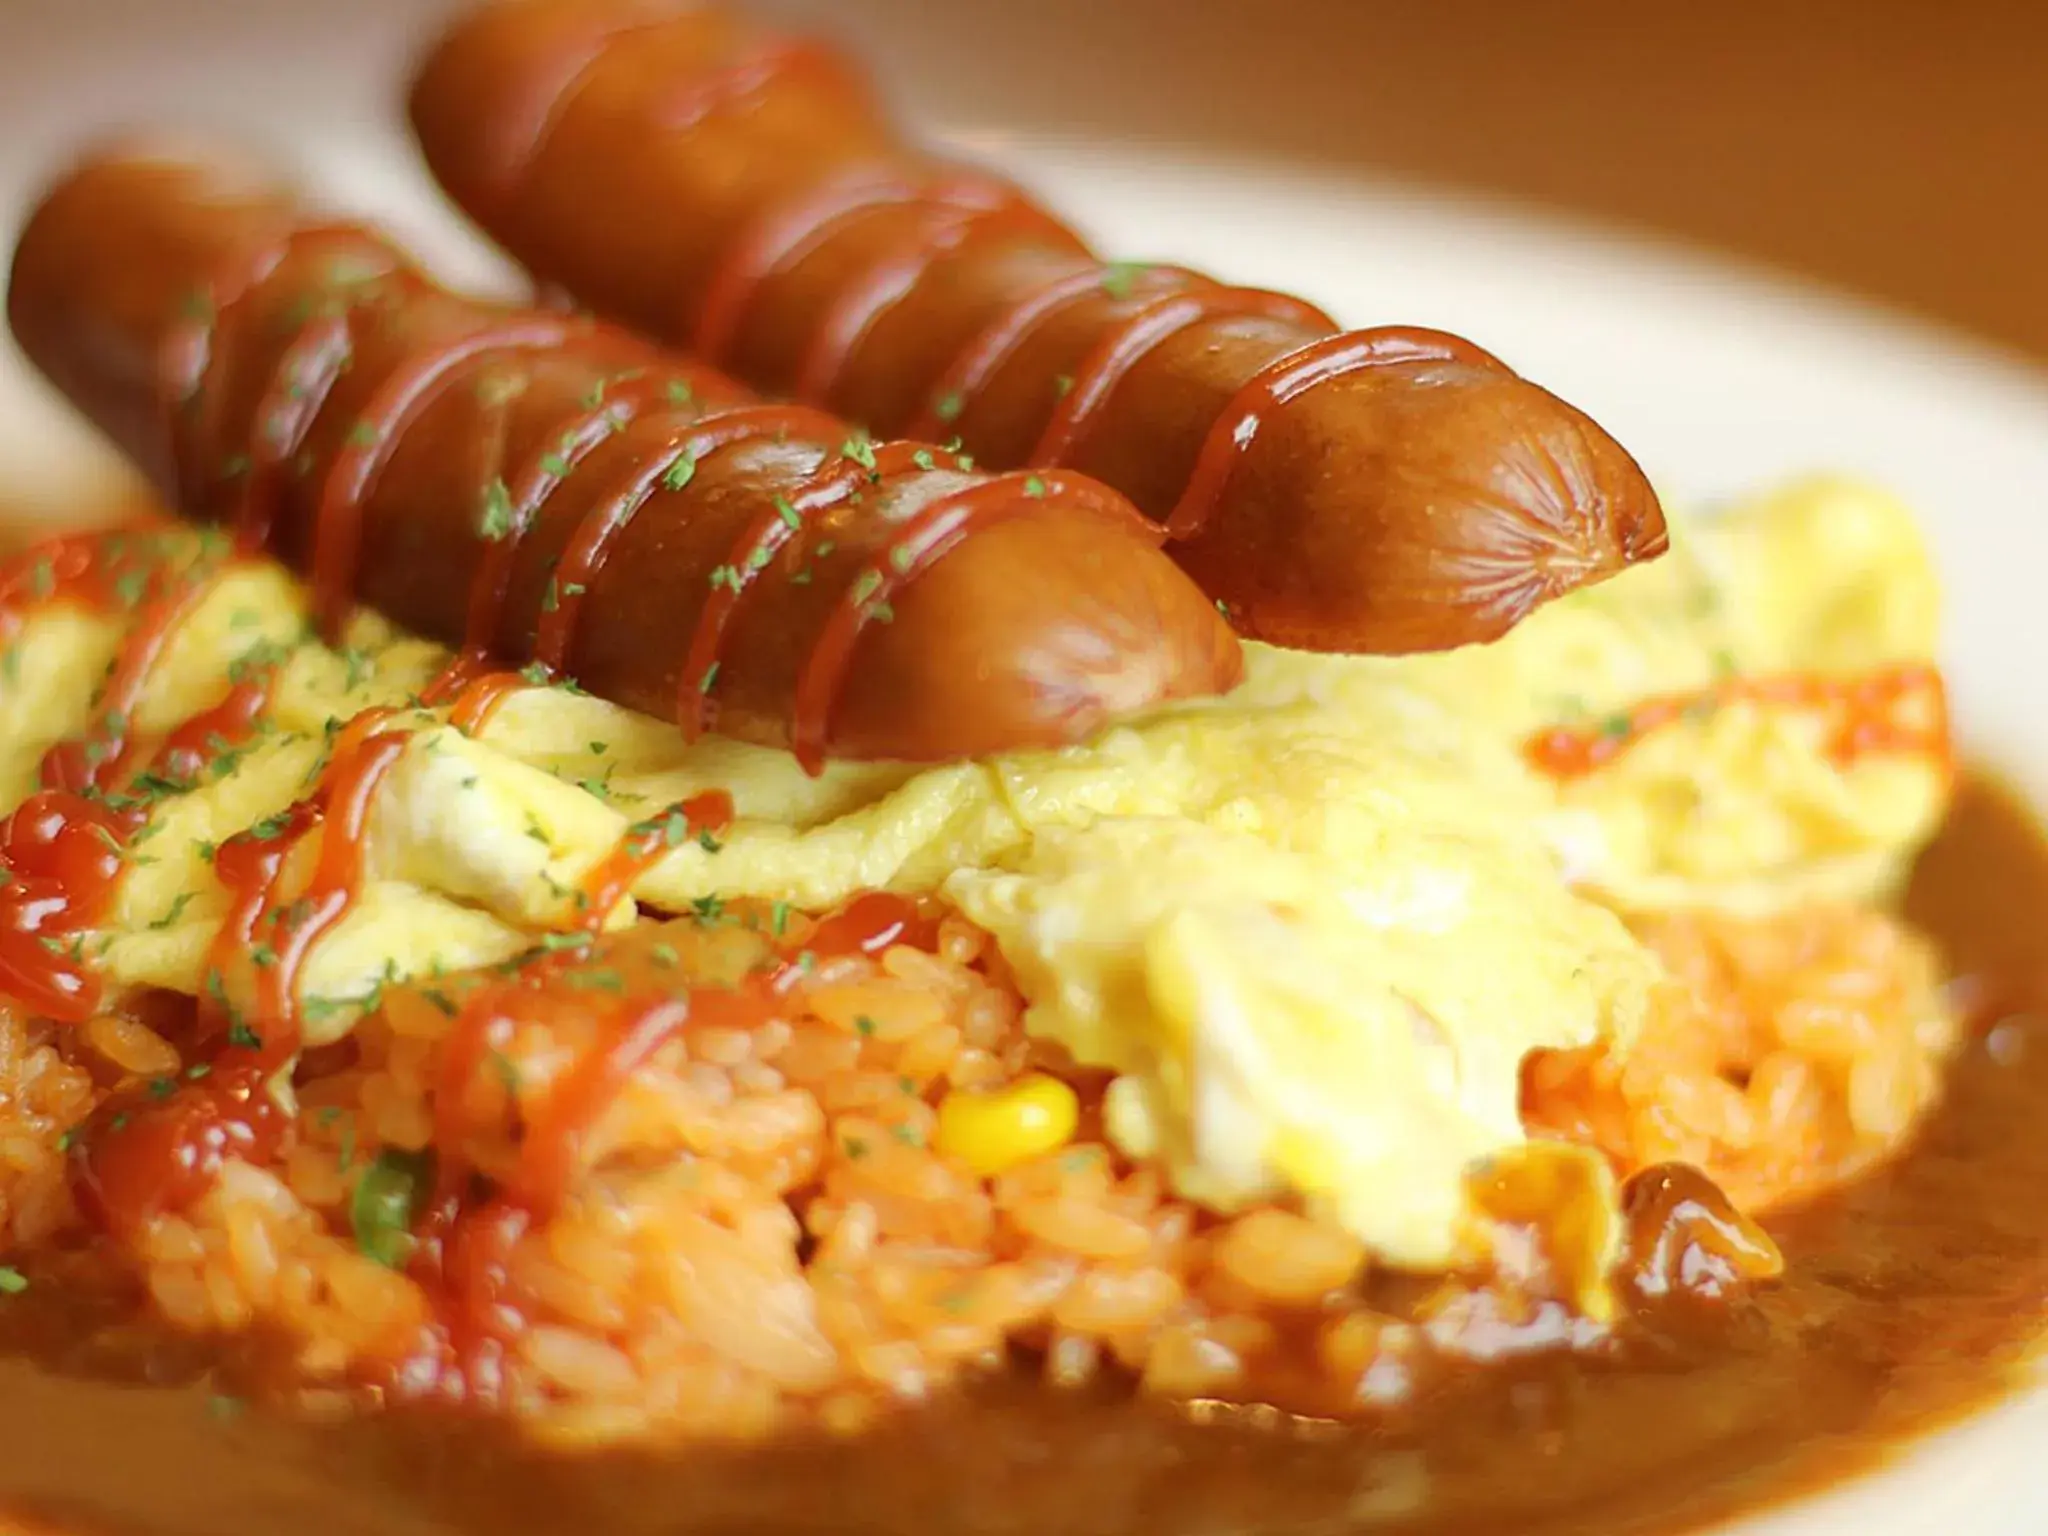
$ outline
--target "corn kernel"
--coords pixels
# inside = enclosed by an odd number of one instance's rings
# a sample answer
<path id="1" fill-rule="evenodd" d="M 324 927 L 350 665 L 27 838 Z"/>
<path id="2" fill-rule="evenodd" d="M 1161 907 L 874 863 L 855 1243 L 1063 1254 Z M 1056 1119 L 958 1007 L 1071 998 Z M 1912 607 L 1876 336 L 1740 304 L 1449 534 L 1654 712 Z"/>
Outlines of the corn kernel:
<path id="1" fill-rule="evenodd" d="M 961 1163 L 983 1177 L 991 1177 L 1064 1146 L 1072 1137 L 1078 1122 L 1078 1100 L 1068 1084 L 1034 1072 L 1003 1088 L 987 1091 L 954 1090 L 939 1103 L 934 1144 L 940 1154 Z"/>

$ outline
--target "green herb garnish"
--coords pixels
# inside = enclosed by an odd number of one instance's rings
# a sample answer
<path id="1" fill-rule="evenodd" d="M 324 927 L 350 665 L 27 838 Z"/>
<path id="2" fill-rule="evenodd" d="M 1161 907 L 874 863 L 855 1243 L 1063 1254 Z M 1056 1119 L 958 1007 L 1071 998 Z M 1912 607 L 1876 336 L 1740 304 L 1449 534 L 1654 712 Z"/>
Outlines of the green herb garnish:
<path id="1" fill-rule="evenodd" d="M 427 1185 L 428 1156 L 389 1148 L 382 1150 L 357 1183 L 350 1205 L 350 1222 L 359 1250 L 374 1261 L 392 1269 L 400 1268 L 412 1250 L 411 1228 L 417 1205 Z"/>

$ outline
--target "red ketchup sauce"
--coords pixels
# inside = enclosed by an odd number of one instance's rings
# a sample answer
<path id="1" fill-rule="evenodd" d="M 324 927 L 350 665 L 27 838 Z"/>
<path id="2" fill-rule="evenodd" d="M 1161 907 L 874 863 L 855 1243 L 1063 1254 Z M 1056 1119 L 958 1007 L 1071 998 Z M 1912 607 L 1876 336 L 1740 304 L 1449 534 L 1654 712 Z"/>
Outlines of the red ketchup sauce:
<path id="1" fill-rule="evenodd" d="M 859 637 L 868 623 L 886 616 L 894 593 L 973 533 L 1028 512 L 1034 501 L 1049 495 L 1113 518 L 1129 518 L 1128 503 L 1095 483 L 1017 470 L 942 496 L 902 522 L 872 561 L 841 594 L 799 672 L 791 728 L 791 750 L 805 770 L 816 775 L 824 765 L 832 708 L 843 687 Z"/>
<path id="2" fill-rule="evenodd" d="M 228 1158 L 261 1164 L 275 1161 L 290 1141 L 291 1118 L 270 1089 L 271 1078 L 290 1066 L 302 1043 L 299 991 L 304 965 L 313 945 L 348 913 L 363 885 L 365 832 L 377 785 L 404 751 L 404 737 L 378 733 L 390 711 L 367 711 L 342 730 L 314 793 L 269 821 L 220 845 L 214 869 L 231 896 L 231 908 L 208 953 L 207 994 L 201 1001 L 202 1036 L 225 1040 L 199 1076 L 150 1083 L 109 1100 L 72 1142 L 72 1185 L 82 1207 L 118 1235 L 139 1233 L 152 1217 L 184 1208 L 204 1195 Z M 318 833 L 310 877 L 296 892 L 287 888 L 295 852 Z M 252 997 L 246 1009 L 230 999 Z"/>
<path id="3" fill-rule="evenodd" d="M 1802 674 L 1732 679 L 1708 689 L 1646 700 L 1605 720 L 1587 725 L 1562 726 L 1542 731 L 1525 743 L 1524 752 L 1534 766 L 1560 781 L 1584 777 L 1612 763 L 1649 736 L 1697 713 L 1744 701 L 1820 712 L 1827 724 L 1826 751 L 1833 762 L 1845 766 L 1868 755 L 1917 755 L 1948 765 L 1952 752 L 1943 680 L 1933 666 L 1908 664 L 1841 678 Z"/>
<path id="4" fill-rule="evenodd" d="M 73 1144 L 71 1188 L 82 1209 L 120 1239 L 140 1237 L 153 1218 L 185 1209 L 205 1196 L 229 1159 L 262 1165 L 274 1162 L 288 1144 L 290 1117 L 269 1090 L 267 1071 L 234 1053 L 221 1057 L 198 1079 L 158 1079 L 108 1099 L 88 1122 Z"/>
<path id="5" fill-rule="evenodd" d="M 928 950 L 936 948 L 938 925 L 921 904 L 911 898 L 894 893 L 877 891 L 859 895 L 837 911 L 820 920 L 805 943 L 805 949 L 823 959 L 855 954 L 878 954 L 897 944 Z"/>
<path id="6" fill-rule="evenodd" d="M 183 569 L 168 562 L 152 531 L 121 531 L 62 537 L 24 552 L 0 571 L 0 646 L 13 646 L 30 614 L 44 607 L 71 606 L 102 615 L 131 615 L 87 734 L 52 746 L 38 767 L 40 788 L 0 823 L 0 988 L 41 1017 L 80 1024 L 99 1009 L 103 991 L 85 952 L 85 937 L 109 912 L 132 837 L 146 818 L 144 798 L 126 792 L 143 779 L 184 781 L 196 776 L 208 751 L 232 749 L 252 733 L 269 685 L 263 676 L 237 683 L 220 703 L 156 743 L 135 736 L 132 723 L 147 684 L 177 625 L 203 598 L 220 566 L 205 558 Z"/>

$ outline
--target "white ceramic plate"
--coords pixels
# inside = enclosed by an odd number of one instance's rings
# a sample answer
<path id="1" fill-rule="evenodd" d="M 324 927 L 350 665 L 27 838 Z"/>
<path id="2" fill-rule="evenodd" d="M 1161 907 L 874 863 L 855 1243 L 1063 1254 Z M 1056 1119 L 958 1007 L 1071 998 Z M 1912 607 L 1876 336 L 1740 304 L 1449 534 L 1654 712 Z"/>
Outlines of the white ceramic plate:
<path id="1" fill-rule="evenodd" d="M 1462 331 L 1591 412 L 1631 447 L 1676 502 L 1721 499 L 1802 469 L 1848 469 L 1884 480 L 1922 509 L 1951 594 L 1947 654 L 1959 722 L 1976 756 L 1996 763 L 2048 806 L 2048 688 L 2024 658 L 2048 654 L 2048 379 L 1982 350 L 1827 295 L 1670 250 L 1588 234 L 1513 211 L 1354 182 L 1310 179 L 1265 163 L 1189 163 L 1110 146 L 982 139 L 969 143 L 1012 164 L 1115 251 L 1193 261 L 1241 281 L 1303 292 L 1351 323 L 1400 320 Z M 439 206 L 394 128 L 396 64 L 424 7 L 374 0 L 345 21 L 324 7 L 235 29 L 141 7 L 82 0 L 67 22 L 51 14 L 33 79 L 20 48 L 0 68 L 0 235 L 9 241 L 21 198 L 69 141 L 119 119 L 233 122 L 312 169 L 337 197 L 390 217 L 466 280 L 503 281 L 503 271 Z M 1739 1525 L 1740 1536 L 1813 1536 L 1842 1529 L 1883 1536 L 1955 1531 L 2012 1536 L 2048 1529 L 2048 1486 L 2036 1474 L 2048 1435 L 2048 1389 L 1922 1443 L 1887 1471 Z M 109 473 L 100 451 L 9 354 L 0 354 L 0 505 L 11 487 L 45 501 Z M 62 76 L 91 63 L 90 81 Z"/>

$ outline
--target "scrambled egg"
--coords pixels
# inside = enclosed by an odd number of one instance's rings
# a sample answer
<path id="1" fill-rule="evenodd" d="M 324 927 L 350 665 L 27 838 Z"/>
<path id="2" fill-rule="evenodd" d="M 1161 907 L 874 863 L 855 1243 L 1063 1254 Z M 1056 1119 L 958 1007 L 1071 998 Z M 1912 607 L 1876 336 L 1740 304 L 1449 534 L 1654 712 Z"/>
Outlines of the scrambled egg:
<path id="1" fill-rule="evenodd" d="M 1278 1193 L 1331 1212 L 1392 1264 L 1437 1268 L 1475 1256 L 1468 1174 L 1522 1156 L 1517 1072 L 1530 1050 L 1629 1038 L 1661 974 L 1613 909 L 1707 903 L 1762 907 L 1824 891 L 1869 893 L 1894 873 L 1941 814 L 1949 770 L 1936 754 L 1833 752 L 1825 708 L 1727 688 L 1730 680 L 1797 671 L 1857 676 L 1931 655 L 1937 601 L 1927 560 L 1903 511 L 1862 488 L 1820 483 L 1683 531 L 1672 557 L 1545 608 L 1500 643 L 1428 658 L 1325 657 L 1248 646 L 1248 680 L 1229 697 L 1177 706 L 1072 748 L 930 768 L 844 763 L 808 778 L 786 754 L 719 740 L 687 746 L 672 727 L 559 687 L 515 693 L 473 739 L 410 703 L 446 656 L 365 614 L 336 649 L 307 637 L 304 593 L 274 566 L 236 566 L 216 580 L 157 664 L 137 730 L 157 734 L 213 703 L 253 664 L 280 667 L 262 730 L 191 789 L 154 800 L 108 923 L 88 941 L 110 983 L 197 991 L 229 901 L 210 860 L 220 841 L 286 809 L 315 783 L 339 722 L 367 706 L 399 706 L 406 748 L 374 797 L 363 896 L 319 942 L 302 975 L 309 1039 L 340 1037 L 382 980 L 492 963 L 528 946 L 532 929 L 566 925 L 575 886 L 635 820 L 707 788 L 731 792 L 739 818 L 719 847 L 683 843 L 638 883 L 636 901 L 678 912 L 702 895 L 760 896 L 821 910 L 867 887 L 942 893 L 993 934 L 1027 995 L 1027 1026 L 1080 1061 L 1119 1073 L 1104 1107 L 1109 1134 L 1133 1154 L 1159 1157 L 1183 1193 L 1225 1209 Z M 0 696 L 0 807 L 28 795 L 45 748 L 89 729 L 122 622 L 61 607 L 34 614 L 15 636 Z M 1682 693 L 1695 702 L 1585 774 L 1561 779 L 1530 760 L 1529 740 Z"/>
<path id="2" fill-rule="evenodd" d="M 1932 667 L 1940 600 L 1931 558 L 1909 511 L 1894 499 L 1857 483 L 1819 479 L 1676 528 L 1671 555 L 1541 609 L 1499 642 L 1446 654 L 1364 665 L 1445 699 L 1501 740 L 1522 743 L 1549 727 L 1624 731 L 1628 711 L 1645 699 L 1697 699 L 1591 774 L 1542 784 L 1551 801 L 1542 829 L 1574 880 L 1627 910 L 1709 906 L 1756 914 L 1818 897 L 1875 900 L 1901 879 L 1912 854 L 1939 823 L 1950 789 L 1949 763 L 1938 752 L 1868 753 L 1842 763 L 1830 750 L 1834 722 L 1824 699 L 1743 697 L 1745 680 L 1791 678 L 1840 687 L 1894 668 Z M 1910 689 L 1895 708 L 1934 737 L 1943 734 L 1938 686 Z"/>

